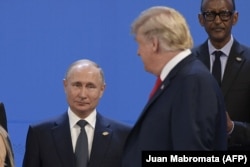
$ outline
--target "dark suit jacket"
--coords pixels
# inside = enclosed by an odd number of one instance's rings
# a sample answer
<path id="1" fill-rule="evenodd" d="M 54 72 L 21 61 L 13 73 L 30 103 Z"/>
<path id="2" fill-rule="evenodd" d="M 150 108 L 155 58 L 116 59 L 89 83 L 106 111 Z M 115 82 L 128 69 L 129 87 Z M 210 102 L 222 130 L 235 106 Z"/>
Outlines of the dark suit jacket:
<path id="1" fill-rule="evenodd" d="M 225 107 L 224 107 L 223 98 L 217 83 L 213 77 L 202 63 L 197 59 L 191 55 L 190 55 L 176 65 L 165 79 L 160 87 L 146 105 L 141 115 L 134 126 L 126 142 L 123 157 L 123 167 L 141 167 L 141 151 L 150 150 L 156 151 L 163 150 L 167 151 L 186 150 L 225 150 L 227 145 Z"/>
<path id="2" fill-rule="evenodd" d="M 0 104 L 0 124 L 7 132 L 7 120 L 5 110 L 4 105 L 1 101 Z"/>
<path id="3" fill-rule="evenodd" d="M 234 129 L 232 133 L 229 137 L 228 145 L 229 149 L 250 150 L 250 49 L 242 45 L 238 41 L 234 40 L 228 59 L 222 81 L 221 89 L 223 93 L 225 102 L 226 108 L 232 120 L 235 121 L 235 125 Z M 193 54 L 199 58 L 207 67 L 209 70 L 210 66 L 210 61 L 207 40 L 206 42 L 197 47 L 192 50 Z"/>
<path id="4" fill-rule="evenodd" d="M 58 118 L 42 123 L 29 127 L 26 144 L 26 150 L 23 162 L 23 167 L 75 167 L 75 159 L 72 144 L 70 131 L 68 114 L 64 113 L 63 115 Z M 130 129 L 128 126 L 114 121 L 97 114 L 97 118 L 96 123 L 92 148 L 90 159 L 88 167 L 117 167 L 121 166 L 121 157 L 123 146 Z M 103 132 L 109 132 L 109 135 L 102 135 Z"/>

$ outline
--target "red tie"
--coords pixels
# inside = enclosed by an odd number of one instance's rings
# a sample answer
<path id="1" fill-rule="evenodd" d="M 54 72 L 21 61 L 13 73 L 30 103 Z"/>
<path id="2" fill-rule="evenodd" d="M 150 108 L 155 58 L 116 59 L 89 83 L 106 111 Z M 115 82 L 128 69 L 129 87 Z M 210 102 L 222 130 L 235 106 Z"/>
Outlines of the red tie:
<path id="1" fill-rule="evenodd" d="M 152 97 L 161 84 L 162 82 L 160 78 L 161 77 L 157 77 L 157 79 L 155 83 L 154 87 L 151 92 L 150 95 L 150 99 Z"/>

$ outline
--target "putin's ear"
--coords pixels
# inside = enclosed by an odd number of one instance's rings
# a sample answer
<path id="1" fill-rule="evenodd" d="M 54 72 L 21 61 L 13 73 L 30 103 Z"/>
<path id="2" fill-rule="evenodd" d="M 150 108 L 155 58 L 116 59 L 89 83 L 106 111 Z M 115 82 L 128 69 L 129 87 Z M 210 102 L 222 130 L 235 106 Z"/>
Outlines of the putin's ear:
<path id="1" fill-rule="evenodd" d="M 106 84 L 103 84 L 101 88 L 99 99 L 100 98 L 102 97 L 104 92 L 106 88 Z"/>
<path id="2" fill-rule="evenodd" d="M 66 92 L 67 83 L 66 79 L 63 79 L 63 83 L 64 91 Z"/>
<path id="3" fill-rule="evenodd" d="M 66 84 L 66 79 L 63 79 L 63 85 L 65 88 Z"/>

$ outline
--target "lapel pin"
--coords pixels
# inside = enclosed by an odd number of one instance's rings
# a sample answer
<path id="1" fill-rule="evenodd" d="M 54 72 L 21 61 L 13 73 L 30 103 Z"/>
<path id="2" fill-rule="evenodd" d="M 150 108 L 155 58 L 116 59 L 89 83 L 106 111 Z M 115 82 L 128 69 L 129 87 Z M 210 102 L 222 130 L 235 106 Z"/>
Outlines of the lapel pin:
<path id="1" fill-rule="evenodd" d="M 240 57 L 236 57 L 236 61 L 240 62 L 241 60 L 242 62 L 242 58 Z"/>
<path id="2" fill-rule="evenodd" d="M 101 134 L 104 136 L 110 135 L 109 134 L 109 132 L 106 131 Z"/>
<path id="3" fill-rule="evenodd" d="M 160 89 L 163 90 L 165 86 L 163 84 Z"/>

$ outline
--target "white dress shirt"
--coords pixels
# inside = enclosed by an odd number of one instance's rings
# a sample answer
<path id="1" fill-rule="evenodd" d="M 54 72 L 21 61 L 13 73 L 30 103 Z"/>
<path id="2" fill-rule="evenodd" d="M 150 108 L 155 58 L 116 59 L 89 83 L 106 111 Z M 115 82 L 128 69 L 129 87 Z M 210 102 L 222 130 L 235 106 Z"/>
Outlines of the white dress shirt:
<path id="1" fill-rule="evenodd" d="M 221 77 L 222 75 L 221 81 L 223 78 L 227 62 L 231 48 L 233 44 L 234 40 L 233 36 L 231 35 L 230 41 L 222 48 L 220 49 L 219 50 L 222 51 L 224 56 L 222 56 L 220 57 L 221 61 L 222 73 Z M 214 51 L 218 50 L 218 49 L 215 48 L 210 41 L 209 39 L 208 41 L 208 45 L 210 57 L 210 72 L 212 72 L 213 63 L 215 59 L 215 57 L 216 56 L 212 55 Z M 234 121 L 232 121 L 233 125 L 233 127 L 230 132 L 227 133 L 230 134 L 233 132 L 234 128 Z"/>
<path id="2" fill-rule="evenodd" d="M 223 78 L 225 69 L 228 58 L 231 48 L 233 44 L 233 37 L 231 34 L 231 38 L 230 40 L 223 48 L 219 49 L 219 50 L 214 47 L 211 43 L 209 39 L 208 42 L 208 46 L 210 57 L 210 72 L 212 72 L 213 64 L 213 63 L 215 59 L 215 55 L 212 53 L 215 51 L 222 51 L 223 53 L 224 54 L 220 57 L 221 63 L 221 73 L 222 71 L 221 78 L 222 76 L 221 81 Z"/>
<path id="3" fill-rule="evenodd" d="M 68 107 L 68 112 L 70 128 L 72 142 L 73 150 L 75 151 L 76 142 L 79 134 L 80 134 L 80 129 L 81 129 L 77 124 L 77 122 L 82 118 L 80 118 L 69 108 Z M 96 108 L 88 117 L 83 120 L 85 120 L 89 123 L 85 126 L 86 134 L 87 132 L 88 142 L 89 155 L 91 154 L 91 150 L 93 141 L 95 127 L 96 119 L 96 113 L 97 115 Z"/>
<path id="4" fill-rule="evenodd" d="M 189 55 L 191 54 L 191 53 L 190 49 L 185 49 L 187 50 L 182 51 L 170 60 L 164 67 L 160 75 L 160 77 L 162 81 L 167 77 L 170 72 L 178 63 Z"/>

